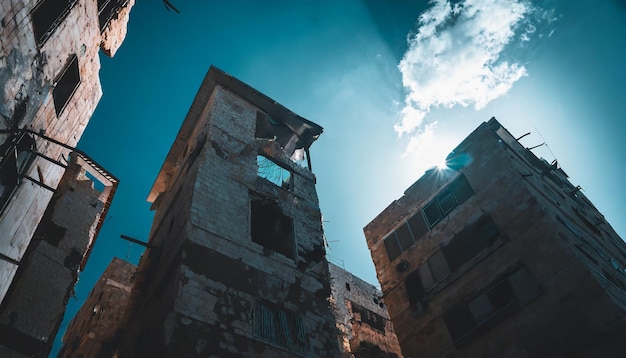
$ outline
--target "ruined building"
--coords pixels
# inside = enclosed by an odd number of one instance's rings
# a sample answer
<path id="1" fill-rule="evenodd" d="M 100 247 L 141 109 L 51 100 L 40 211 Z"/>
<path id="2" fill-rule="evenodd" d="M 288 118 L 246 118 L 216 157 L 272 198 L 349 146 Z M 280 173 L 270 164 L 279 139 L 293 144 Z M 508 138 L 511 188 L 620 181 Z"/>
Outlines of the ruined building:
<path id="1" fill-rule="evenodd" d="M 587 198 L 571 183 L 556 161 L 550 163 L 538 158 L 496 121 L 492 119 L 476 128 L 447 158 L 448 168 L 428 171 L 372 221 L 364 229 L 388 310 L 405 357 L 622 357 L 626 355 L 626 245 Z"/>
<path id="2" fill-rule="evenodd" d="M 128 306 L 128 302 L 134 282 L 136 267 L 130 263 L 115 257 L 102 275 L 92 290 L 81 308 L 70 323 L 63 338 L 64 345 L 57 357 L 112 357 L 122 337 L 122 327 Z"/>
<path id="3" fill-rule="evenodd" d="M 156 212 L 146 251 L 138 266 L 128 322 L 119 354 L 126 357 L 193 356 L 243 357 L 250 356 L 285 357 L 297 356 L 320 357 L 338 356 L 334 317 L 329 303 L 330 289 L 321 218 L 308 149 L 323 131 L 321 127 L 295 114 L 266 96 L 215 67 L 211 67 L 196 96 L 148 197 Z"/>
<path id="4" fill-rule="evenodd" d="M 0 0 L 0 234 L 0 351 L 16 349 L 26 355 L 40 355 L 48 349 L 63 314 L 65 303 L 76 280 L 77 272 L 84 264 L 116 188 L 117 180 L 86 155 L 75 148 L 102 94 L 98 74 L 100 64 L 98 54 L 100 48 L 110 56 L 116 51 L 125 35 L 129 11 L 135 1 L 40 0 L 22 1 Z M 50 302 L 36 319 L 30 316 L 37 310 L 29 308 L 43 302 Z M 74 210 L 78 215 L 74 218 L 64 218 L 63 210 Z M 90 188 L 95 180 L 97 189 Z"/>
<path id="5" fill-rule="evenodd" d="M 382 292 L 375 287 L 357 277 L 333 263 L 329 263 L 329 267 L 331 279 L 331 301 L 336 319 L 336 323 L 338 331 L 338 341 L 341 357 L 350 358 L 402 358 L 399 344 L 382 298 Z"/>

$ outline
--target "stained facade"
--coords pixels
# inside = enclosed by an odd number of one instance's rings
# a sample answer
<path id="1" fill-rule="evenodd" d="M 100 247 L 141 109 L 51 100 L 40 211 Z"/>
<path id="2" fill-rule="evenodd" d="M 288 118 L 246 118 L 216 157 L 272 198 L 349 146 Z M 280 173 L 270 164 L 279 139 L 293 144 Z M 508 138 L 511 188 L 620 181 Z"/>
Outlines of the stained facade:
<path id="1" fill-rule="evenodd" d="M 364 229 L 388 310 L 405 356 L 420 357 L 462 357 L 495 356 L 534 357 L 545 356 L 590 357 L 620 357 L 626 355 L 626 246 L 602 215 L 576 186 L 572 185 L 556 161 L 549 163 L 537 157 L 493 118 L 476 129 L 447 158 L 448 169 L 428 171 L 370 223 Z"/>
<path id="2" fill-rule="evenodd" d="M 329 267 L 331 279 L 331 303 L 334 311 L 338 333 L 338 340 L 341 357 L 368 358 L 402 358 L 399 344 L 382 298 L 382 292 L 373 286 L 333 263 L 329 263 Z"/>
<path id="3" fill-rule="evenodd" d="M 98 73 L 100 66 L 98 54 L 100 49 L 112 56 L 124 39 L 129 12 L 135 1 L 38 0 L 4 1 L 0 3 L 0 189 L 0 325 L 3 349 L 15 349 L 18 345 L 15 337 L 21 337 L 19 346 L 36 351 L 38 356 L 49 348 L 64 310 L 64 304 L 89 253 L 117 185 L 117 179 L 83 153 L 75 148 L 102 94 Z M 76 223 L 82 223 L 80 227 L 70 222 L 62 224 L 60 205 L 73 200 L 75 207 L 67 206 L 69 211 L 75 210 L 80 214 L 89 213 L 90 217 L 76 216 Z M 43 303 L 52 300 L 39 318 L 33 318 L 26 302 Z M 37 286 L 45 287 L 56 281 L 56 286 L 40 291 Z M 76 198 L 73 190 L 84 193 L 84 198 Z M 83 211 L 75 209 L 86 204 Z M 98 189 L 92 192 L 94 183 Z"/>
<path id="4" fill-rule="evenodd" d="M 156 212 L 146 252 L 139 263 L 136 283 L 131 298 L 132 311 L 120 350 L 120 356 L 203 356 L 332 357 L 338 355 L 334 319 L 329 303 L 330 285 L 320 213 L 308 149 L 322 132 L 321 127 L 297 115 L 240 81 L 211 66 L 148 197 Z"/>
<path id="5" fill-rule="evenodd" d="M 122 338 L 124 321 L 127 314 L 128 303 L 135 279 L 136 267 L 132 264 L 118 258 L 114 258 L 95 285 L 81 308 L 69 324 L 63 338 L 64 345 L 57 357 L 113 357 Z"/>

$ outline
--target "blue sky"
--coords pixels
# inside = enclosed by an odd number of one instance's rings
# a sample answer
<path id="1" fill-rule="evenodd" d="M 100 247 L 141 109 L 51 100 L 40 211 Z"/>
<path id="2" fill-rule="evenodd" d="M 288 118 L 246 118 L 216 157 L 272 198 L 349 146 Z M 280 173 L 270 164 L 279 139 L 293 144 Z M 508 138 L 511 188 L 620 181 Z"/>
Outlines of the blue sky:
<path id="1" fill-rule="evenodd" d="M 160 1 L 138 0 L 132 11 L 127 38 L 113 60 L 102 56 L 101 77 L 104 95 L 78 146 L 121 180 L 107 219 L 76 289 L 76 300 L 71 299 L 66 316 L 72 317 L 114 255 L 137 263 L 142 248 L 119 239 L 120 233 L 146 241 L 153 218 L 146 197 L 201 82 L 211 63 L 244 81 L 300 115 L 323 126 L 325 131 L 310 150 L 331 256 L 361 278 L 378 286 L 362 228 L 482 122 L 494 116 L 515 135 L 533 132 L 522 141 L 527 147 L 548 142 L 534 152 L 550 161 L 556 158 L 575 185 L 579 185 L 623 238 L 626 234 L 626 191 L 624 187 L 626 147 L 622 138 L 626 132 L 626 68 L 622 65 L 626 52 L 626 2 L 615 0 L 551 0 L 528 2 L 520 0 L 466 0 L 452 2 L 354 0 L 332 1 L 174 1 L 181 13 L 167 12 Z M 68 317 L 60 329 L 63 334 Z"/>

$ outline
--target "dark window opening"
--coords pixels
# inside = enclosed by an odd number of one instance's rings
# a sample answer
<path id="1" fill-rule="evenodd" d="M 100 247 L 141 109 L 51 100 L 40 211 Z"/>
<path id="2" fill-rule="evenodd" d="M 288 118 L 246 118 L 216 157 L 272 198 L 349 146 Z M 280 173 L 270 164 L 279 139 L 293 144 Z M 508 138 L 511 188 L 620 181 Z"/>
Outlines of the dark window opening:
<path id="1" fill-rule="evenodd" d="M 407 222 L 410 228 L 412 233 L 415 240 L 416 241 L 428 232 L 428 227 L 420 210 L 410 218 Z"/>
<path id="2" fill-rule="evenodd" d="M 290 171 L 280 166 L 270 159 L 260 155 L 257 158 L 258 171 L 257 174 L 258 176 L 267 180 L 277 186 L 286 190 L 290 189 L 291 183 L 292 175 Z"/>
<path id="3" fill-rule="evenodd" d="M 22 177 L 29 169 L 36 157 L 36 143 L 34 138 L 28 134 L 24 133 L 17 136 L 11 137 L 0 146 L 0 182 L 0 213 L 4 210 L 15 190 L 21 181 Z"/>
<path id="4" fill-rule="evenodd" d="M 476 323 L 472 314 L 466 305 L 452 309 L 443 317 L 450 332 L 452 339 L 455 340 L 459 338 L 468 332 L 475 327 Z"/>
<path id="5" fill-rule="evenodd" d="M 459 205 L 464 202 L 471 197 L 474 193 L 469 183 L 464 175 L 461 175 L 451 183 L 450 188 L 454 195 Z"/>
<path id="6" fill-rule="evenodd" d="M 385 329 L 385 319 L 381 316 L 372 311 L 353 302 L 351 302 L 352 312 L 360 315 L 361 322 L 365 323 L 371 327 L 384 333 Z"/>
<path id="7" fill-rule="evenodd" d="M 459 233 L 451 240 L 449 244 L 438 250 L 423 262 L 406 280 L 408 295 L 419 293 L 420 297 L 416 300 L 410 298 L 411 305 L 415 303 L 428 291 L 438 283 L 443 281 L 455 270 L 495 242 L 500 235 L 499 231 L 492 219 L 486 214 L 470 226 Z M 413 288 L 419 284 L 419 288 Z M 412 288 L 408 289 L 409 283 Z"/>
<path id="8" fill-rule="evenodd" d="M 98 0 L 98 11 L 99 23 L 101 31 L 105 28 L 112 19 L 117 17 L 120 8 L 123 7 L 128 0 Z"/>
<path id="9" fill-rule="evenodd" d="M 76 0 L 41 0 L 31 13 L 34 34 L 36 43 L 40 46 L 46 41 L 67 15 L 72 6 L 76 3 Z"/>
<path id="10" fill-rule="evenodd" d="M 80 83 L 80 76 L 77 55 L 72 55 L 68 64 L 59 78 L 53 90 L 53 98 L 57 117 L 61 114 Z"/>
<path id="11" fill-rule="evenodd" d="M 407 224 L 403 224 L 396 230 L 396 234 L 399 244 L 403 251 L 405 250 L 412 245 L 414 241 L 409 228 Z"/>
<path id="12" fill-rule="evenodd" d="M 521 269 L 502 280 L 496 283 L 481 294 L 477 296 L 466 304 L 458 306 L 449 310 L 444 316 L 445 321 L 453 340 L 457 340 L 498 315 L 510 310 L 514 310 L 528 303 L 539 294 L 539 290 L 535 282 L 526 269 Z"/>
<path id="13" fill-rule="evenodd" d="M 442 214 L 438 204 L 436 200 L 435 200 L 431 202 L 424 208 L 424 215 L 429 225 L 429 227 L 433 227 L 436 224 L 441 220 L 443 215 Z"/>
<path id="14" fill-rule="evenodd" d="M 256 243 L 290 258 L 295 258 L 295 251 L 293 225 L 292 219 L 282 213 L 277 203 L 267 200 L 253 200 L 251 204 L 251 240 Z"/>
<path id="15" fill-rule="evenodd" d="M 303 320 L 299 314 L 275 307 L 256 301 L 253 314 L 254 328 L 254 335 L 261 340 L 287 348 L 292 349 L 298 354 L 302 354 L 306 347 L 306 333 Z"/>
<path id="16" fill-rule="evenodd" d="M 422 283 L 419 271 L 415 271 L 409 274 L 405 280 L 405 285 L 407 292 L 410 304 L 413 305 L 419 302 L 423 297 L 425 292 Z"/>
<path id="17" fill-rule="evenodd" d="M 437 196 L 437 200 L 441 209 L 443 215 L 445 215 L 452 211 L 457 204 L 456 198 L 454 197 L 450 188 L 446 188 L 444 191 Z"/>
<path id="18" fill-rule="evenodd" d="M 600 236 L 601 236 L 601 233 L 597 226 L 592 223 L 583 215 L 579 209 L 574 209 L 574 211 L 576 215 L 579 219 L 582 222 L 594 233 Z"/>
<path id="19" fill-rule="evenodd" d="M 350 284 L 346 282 L 345 285 L 346 288 L 349 292 L 351 289 Z"/>
<path id="20" fill-rule="evenodd" d="M 390 261 L 392 261 L 398 257 L 403 250 L 402 250 L 396 237 L 395 231 L 386 238 L 384 240 L 385 247 Z"/>
<path id="21" fill-rule="evenodd" d="M 489 215 L 485 215 L 473 224 L 456 235 L 447 246 L 443 247 L 442 250 L 449 265 L 451 270 L 454 270 L 492 244 L 500 235 L 499 230 Z"/>

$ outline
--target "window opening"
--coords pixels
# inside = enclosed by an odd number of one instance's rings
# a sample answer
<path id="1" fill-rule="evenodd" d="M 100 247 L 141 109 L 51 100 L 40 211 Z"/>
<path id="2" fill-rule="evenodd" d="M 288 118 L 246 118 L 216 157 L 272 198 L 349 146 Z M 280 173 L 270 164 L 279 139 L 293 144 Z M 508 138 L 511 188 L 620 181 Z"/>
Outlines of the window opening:
<path id="1" fill-rule="evenodd" d="M 292 349 L 297 353 L 302 354 L 306 347 L 306 333 L 303 320 L 299 314 L 265 304 L 259 301 L 255 301 L 253 314 L 254 328 L 254 335 L 261 340 L 287 348 Z"/>
<path id="2" fill-rule="evenodd" d="M 450 188 L 446 188 L 444 191 L 437 196 L 437 200 L 441 209 L 443 215 L 447 215 L 450 212 L 457 206 L 457 202 L 455 197 L 454 197 Z"/>
<path id="3" fill-rule="evenodd" d="M 439 222 L 442 218 L 442 214 L 438 204 L 436 200 L 435 200 L 431 202 L 422 210 L 424 211 L 424 215 L 428 221 L 429 227 L 432 227 Z"/>
<path id="4" fill-rule="evenodd" d="M 457 340 L 498 315 L 511 309 L 519 308 L 529 302 L 539 294 L 539 289 L 527 270 L 523 268 L 494 284 L 483 293 L 475 297 L 466 304 L 460 305 L 450 309 L 448 313 L 444 314 L 444 319 L 453 340 Z"/>
<path id="5" fill-rule="evenodd" d="M 290 171 L 280 166 L 268 158 L 267 158 L 258 154 L 257 159 L 258 170 L 257 174 L 258 176 L 267 180 L 277 186 L 284 189 L 288 190 L 291 185 L 291 179 L 292 175 Z"/>
<path id="6" fill-rule="evenodd" d="M 360 320 L 364 323 L 375 329 L 384 333 L 385 321 L 383 317 L 372 311 L 368 309 L 353 302 L 351 302 L 352 312 L 360 314 Z"/>
<path id="7" fill-rule="evenodd" d="M 351 290 L 350 284 L 346 282 L 345 284 L 345 288 L 349 291 Z"/>
<path id="8" fill-rule="evenodd" d="M 79 85 L 80 81 L 80 75 L 77 57 L 74 53 L 71 57 L 68 64 L 63 71 L 57 82 L 53 91 L 53 98 L 57 116 L 61 115 L 67 104 Z"/>
<path id="9" fill-rule="evenodd" d="M 263 200 L 253 200 L 251 204 L 251 240 L 256 243 L 281 254 L 289 258 L 294 259 L 296 255 L 295 248 L 293 226 L 293 222 L 291 218 L 282 213 L 277 203 L 265 199 Z"/>
<path id="10" fill-rule="evenodd" d="M 67 15 L 72 6 L 76 3 L 77 0 L 43 0 L 32 10 L 31 15 L 33 26 L 33 31 L 36 43 L 40 46 L 49 38 L 54 31 Z"/>
<path id="11" fill-rule="evenodd" d="M 0 213 L 4 210 L 15 190 L 21 181 L 22 177 L 29 169 L 36 157 L 36 143 L 34 138 L 26 133 L 10 137 L 4 144 L 0 145 L 0 155 L 2 156 L 0 160 Z"/>

